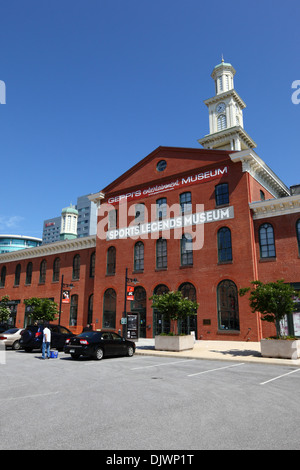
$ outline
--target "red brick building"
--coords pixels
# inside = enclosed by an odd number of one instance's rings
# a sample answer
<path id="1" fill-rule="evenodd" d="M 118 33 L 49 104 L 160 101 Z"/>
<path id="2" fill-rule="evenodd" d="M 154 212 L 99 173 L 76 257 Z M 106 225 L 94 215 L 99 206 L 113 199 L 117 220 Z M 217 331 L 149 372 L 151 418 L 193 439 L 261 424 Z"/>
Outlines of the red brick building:
<path id="1" fill-rule="evenodd" d="M 82 332 L 82 326 L 92 319 L 95 258 L 95 236 L 71 240 L 66 240 L 38 247 L 0 255 L 0 296 L 9 295 L 12 314 L 10 321 L 14 326 L 23 327 L 30 323 L 30 308 L 26 308 L 24 300 L 32 297 L 51 298 L 60 306 L 62 287 L 70 292 L 69 303 L 62 303 L 60 323 L 76 332 Z"/>
<path id="2" fill-rule="evenodd" d="M 94 197 L 100 204 L 97 242 L 96 247 L 97 259 L 95 271 L 94 298 L 94 315 L 103 327 L 119 328 L 124 310 L 125 282 L 126 268 L 128 278 L 139 280 L 134 289 L 134 300 L 126 304 L 127 312 L 139 312 L 140 335 L 151 337 L 160 332 L 169 330 L 169 325 L 164 323 L 158 312 L 152 312 L 150 296 L 154 293 L 169 290 L 182 290 L 184 295 L 196 300 L 200 304 L 196 316 L 180 326 L 182 331 L 195 331 L 197 338 L 205 339 L 258 340 L 270 333 L 271 327 L 250 311 L 247 298 L 239 298 L 237 289 L 247 286 L 254 279 L 269 281 L 284 278 L 287 282 L 300 283 L 299 237 L 300 223 L 300 195 L 290 196 L 287 188 L 252 150 L 237 152 L 218 150 L 171 148 L 160 147 Z M 197 223 L 200 228 L 198 236 L 204 235 L 203 243 L 197 249 L 191 249 L 186 239 L 195 230 Z M 179 206 L 178 215 L 168 214 L 168 208 Z M 128 216 L 120 221 L 122 211 Z"/>
<path id="3" fill-rule="evenodd" d="M 11 301 L 12 323 L 22 327 L 29 322 L 30 311 L 25 310 L 24 300 L 34 296 L 52 298 L 60 305 L 63 286 L 70 292 L 70 303 L 62 303 L 61 324 L 78 332 L 88 323 L 93 323 L 94 328 L 112 328 L 122 330 L 126 314 L 138 314 L 139 337 L 152 337 L 161 332 L 167 332 L 172 328 L 157 311 L 152 310 L 150 297 L 155 293 L 162 293 L 169 290 L 181 290 L 185 296 L 198 302 L 199 307 L 195 315 L 179 325 L 182 332 L 195 332 L 197 339 L 256 341 L 275 332 L 272 327 L 250 311 L 247 297 L 238 297 L 238 290 L 257 278 L 265 282 L 283 279 L 300 290 L 300 187 L 287 188 L 284 184 L 254 151 L 255 144 L 244 130 L 242 110 L 246 105 L 233 88 L 234 68 L 223 62 L 213 69 L 212 77 L 215 81 L 216 96 L 204 102 L 209 108 L 210 134 L 201 139 L 202 149 L 165 147 L 159 147 L 101 191 L 89 197 L 99 206 L 97 236 L 58 242 L 35 248 L 0 255 L 0 295 L 9 295 Z M 286 330 L 300 336 L 300 312 L 296 312 L 291 322 L 284 325 Z M 126 284 L 132 288 L 133 300 L 126 300 Z"/>
<path id="4" fill-rule="evenodd" d="M 72 288 L 65 286 L 70 292 L 70 304 L 62 303 L 61 324 L 78 332 L 88 323 L 92 322 L 95 328 L 108 328 L 122 329 L 121 320 L 124 313 L 125 285 L 125 272 L 129 279 L 137 279 L 137 283 L 128 282 L 134 289 L 134 301 L 126 301 L 126 311 L 139 313 L 139 336 L 151 337 L 170 328 L 158 312 L 152 312 L 150 297 L 154 293 L 181 289 L 186 297 L 197 300 L 199 307 L 196 315 L 180 326 L 182 331 L 194 331 L 198 339 L 258 340 L 271 333 L 271 326 L 261 321 L 258 315 L 251 313 L 247 298 L 238 297 L 238 289 L 247 286 L 254 279 L 265 281 L 282 279 L 300 288 L 300 194 L 292 194 L 279 179 L 252 150 L 233 152 L 225 150 L 160 147 L 153 152 L 99 193 L 92 196 L 95 202 L 99 202 L 98 235 L 80 239 L 66 240 L 43 246 L 0 255 L 0 292 L 11 298 L 12 322 L 18 326 L 26 325 L 31 311 L 26 311 L 24 300 L 34 296 L 52 298 L 60 305 L 62 275 L 64 284 L 73 284 Z"/>

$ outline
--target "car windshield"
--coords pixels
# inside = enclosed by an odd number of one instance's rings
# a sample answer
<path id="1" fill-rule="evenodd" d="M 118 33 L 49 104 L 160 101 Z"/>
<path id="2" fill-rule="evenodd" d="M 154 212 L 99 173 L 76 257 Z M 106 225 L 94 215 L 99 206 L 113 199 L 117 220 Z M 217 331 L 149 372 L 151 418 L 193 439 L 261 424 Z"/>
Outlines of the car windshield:
<path id="1" fill-rule="evenodd" d="M 8 334 L 13 334 L 17 332 L 18 330 L 18 328 L 13 328 L 6 330 L 5 333 Z"/>

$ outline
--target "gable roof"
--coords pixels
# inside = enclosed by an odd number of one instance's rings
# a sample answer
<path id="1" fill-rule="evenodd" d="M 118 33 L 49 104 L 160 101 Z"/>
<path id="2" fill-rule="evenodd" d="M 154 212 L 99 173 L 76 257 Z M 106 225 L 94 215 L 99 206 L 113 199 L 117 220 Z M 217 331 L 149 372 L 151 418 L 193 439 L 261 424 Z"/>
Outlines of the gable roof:
<path id="1" fill-rule="evenodd" d="M 133 187 L 137 188 L 155 182 L 159 179 L 161 181 L 167 180 L 179 173 L 183 175 L 195 169 L 208 167 L 226 161 L 230 160 L 230 155 L 234 152 L 226 150 L 222 150 L 195 148 L 168 147 L 160 146 L 129 169 L 100 191 L 106 196 Z M 161 173 L 156 170 L 156 164 L 161 160 L 167 160 L 167 170 Z"/>

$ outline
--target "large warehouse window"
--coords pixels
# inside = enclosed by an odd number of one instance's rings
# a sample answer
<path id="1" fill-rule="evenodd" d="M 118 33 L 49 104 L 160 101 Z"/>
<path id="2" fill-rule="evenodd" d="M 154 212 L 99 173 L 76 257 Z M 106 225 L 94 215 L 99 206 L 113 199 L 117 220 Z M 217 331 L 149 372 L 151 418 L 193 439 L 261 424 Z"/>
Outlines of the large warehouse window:
<path id="1" fill-rule="evenodd" d="M 276 257 L 275 246 L 274 232 L 273 227 L 271 224 L 267 223 L 260 225 L 259 232 L 259 236 L 260 254 L 261 258 L 272 258 Z"/>
<path id="2" fill-rule="evenodd" d="M 218 328 L 221 330 L 239 330 L 239 318 L 238 297 L 238 293 L 237 288 L 234 282 L 230 280 L 224 280 L 219 283 L 217 290 L 218 312 Z"/>

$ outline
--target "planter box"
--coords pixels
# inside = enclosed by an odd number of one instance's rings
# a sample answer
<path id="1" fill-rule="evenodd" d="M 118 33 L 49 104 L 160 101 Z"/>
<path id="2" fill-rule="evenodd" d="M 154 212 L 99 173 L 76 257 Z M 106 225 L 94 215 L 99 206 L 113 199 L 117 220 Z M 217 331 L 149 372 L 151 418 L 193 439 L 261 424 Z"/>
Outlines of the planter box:
<path id="1" fill-rule="evenodd" d="M 172 336 L 156 335 L 155 338 L 155 350 L 174 351 L 180 351 L 192 349 L 194 348 L 194 339 L 195 339 L 194 335 L 176 336 Z"/>
<path id="2" fill-rule="evenodd" d="M 261 345 L 261 353 L 263 357 L 284 358 L 297 360 L 300 356 L 300 340 L 263 339 L 260 341 Z"/>

